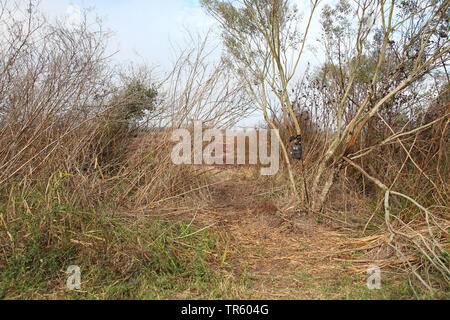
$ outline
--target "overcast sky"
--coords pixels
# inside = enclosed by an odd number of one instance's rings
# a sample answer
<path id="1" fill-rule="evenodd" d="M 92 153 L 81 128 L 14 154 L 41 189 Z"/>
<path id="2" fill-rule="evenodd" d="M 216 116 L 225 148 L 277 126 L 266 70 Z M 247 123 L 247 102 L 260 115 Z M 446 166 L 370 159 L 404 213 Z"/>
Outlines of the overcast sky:
<path id="1" fill-rule="evenodd" d="M 172 44 L 181 44 L 186 37 L 185 27 L 192 31 L 204 31 L 209 29 L 214 23 L 211 18 L 206 15 L 201 8 L 198 0 L 65 0 L 42 0 L 41 5 L 42 10 L 51 17 L 57 16 L 76 19 L 78 9 L 92 8 L 95 13 L 102 18 L 104 25 L 114 33 L 111 43 L 111 49 L 119 49 L 116 59 L 123 61 L 147 62 L 152 65 L 160 65 L 165 68 L 170 65 L 169 56 L 173 52 L 171 48 Z"/>
<path id="2" fill-rule="evenodd" d="M 170 54 L 173 53 L 172 44 L 182 45 L 183 41 L 186 37 L 186 28 L 193 32 L 200 31 L 204 32 L 214 26 L 215 22 L 203 12 L 198 0 L 42 0 L 41 5 L 42 10 L 50 16 L 69 17 L 76 20 L 77 10 L 92 8 L 95 14 L 101 17 L 106 27 L 115 33 L 111 43 L 111 49 L 119 51 L 115 58 L 121 61 L 127 61 L 146 62 L 152 65 L 159 65 L 165 68 L 170 66 Z M 314 24 L 312 37 L 317 36 L 319 32 L 318 25 Z M 304 0 L 295 0 L 301 9 L 302 3 L 309 2 Z"/>
<path id="3" fill-rule="evenodd" d="M 186 29 L 192 32 L 204 32 L 212 28 L 217 31 L 214 20 L 206 15 L 200 5 L 198 0 L 41 0 L 41 10 L 51 18 L 63 16 L 66 21 L 76 23 L 81 11 L 85 9 L 92 9 L 92 14 L 98 15 L 103 21 L 103 25 L 114 33 L 110 43 L 110 51 L 118 51 L 114 58 L 119 62 L 131 62 L 144 63 L 150 66 L 159 66 L 161 71 L 169 71 L 175 57 L 173 47 L 175 45 L 181 48 L 187 36 Z M 309 44 L 314 44 L 320 33 L 320 27 L 317 21 L 321 13 L 317 10 L 311 32 Z M 303 62 L 300 68 L 304 70 L 306 64 L 305 61 L 309 61 L 314 65 L 319 62 L 319 55 L 306 51 Z M 309 12 L 308 0 L 291 0 L 297 3 L 300 11 Z M 255 123 L 254 117 L 245 121 L 246 124 Z M 262 119 L 259 114 L 258 119 Z M 220 55 L 220 49 L 217 54 Z"/>

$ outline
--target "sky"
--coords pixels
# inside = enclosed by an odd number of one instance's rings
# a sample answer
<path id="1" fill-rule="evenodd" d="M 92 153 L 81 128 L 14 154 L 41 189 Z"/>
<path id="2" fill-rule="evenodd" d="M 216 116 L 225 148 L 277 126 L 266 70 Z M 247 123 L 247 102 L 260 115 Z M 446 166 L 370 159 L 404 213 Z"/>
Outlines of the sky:
<path id="1" fill-rule="evenodd" d="M 214 32 L 219 30 L 215 21 L 204 12 L 200 5 L 198 0 L 41 0 L 41 10 L 51 19 L 57 17 L 63 17 L 67 23 L 76 25 L 79 20 L 82 10 L 91 10 L 90 14 L 99 16 L 102 20 L 103 26 L 113 32 L 109 50 L 116 53 L 113 58 L 119 63 L 133 62 L 159 68 L 163 72 L 169 72 L 177 54 L 174 47 L 182 48 L 187 38 L 187 30 L 194 33 L 198 32 L 203 33 L 210 29 Z M 309 43 L 314 43 L 316 38 L 320 35 L 320 27 L 317 20 L 321 13 L 318 9 L 313 25 Z M 262 121 L 262 115 L 254 115 L 242 123 L 246 126 L 252 126 Z M 307 50 L 304 57 L 314 65 L 320 63 L 317 55 Z M 301 10 L 309 0 L 293 0 Z M 220 42 L 216 36 L 217 46 L 217 57 L 220 57 Z M 304 61 L 300 68 L 304 70 L 306 65 Z"/>
<path id="2" fill-rule="evenodd" d="M 84 9 L 90 9 L 103 20 L 103 25 L 113 32 L 110 48 L 114 51 L 118 51 L 114 58 L 123 63 L 127 61 L 144 62 L 153 65 L 158 65 L 165 69 L 170 67 L 170 57 L 174 53 L 173 46 L 182 44 L 186 37 L 186 28 L 192 32 L 208 30 L 214 25 L 214 21 L 204 13 L 197 0 L 72 0 L 41 0 L 41 10 L 50 17 L 63 17 L 76 23 L 78 13 Z"/>
<path id="3" fill-rule="evenodd" d="M 186 29 L 192 32 L 204 32 L 209 29 L 217 30 L 215 21 L 204 12 L 200 5 L 198 0 L 41 0 L 41 10 L 50 17 L 63 17 L 70 22 L 75 23 L 80 12 L 85 9 L 91 9 L 93 14 L 98 15 L 103 21 L 104 26 L 111 30 L 114 34 L 111 40 L 111 50 L 118 51 L 115 58 L 120 61 L 126 61 L 145 62 L 151 65 L 158 65 L 169 69 L 171 56 L 174 52 L 173 45 L 181 45 L 186 38 Z M 312 29 L 312 38 L 317 37 L 320 31 L 316 20 Z M 301 8 L 307 0 L 293 0 Z M 314 59 L 314 54 L 309 57 Z"/>

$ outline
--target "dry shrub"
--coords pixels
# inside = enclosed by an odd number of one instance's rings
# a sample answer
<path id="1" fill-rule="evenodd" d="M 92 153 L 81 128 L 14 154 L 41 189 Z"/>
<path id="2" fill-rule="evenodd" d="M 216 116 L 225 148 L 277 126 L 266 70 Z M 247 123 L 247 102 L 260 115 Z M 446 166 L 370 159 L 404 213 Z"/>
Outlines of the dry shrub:
<path id="1" fill-rule="evenodd" d="M 143 134 L 134 139 L 131 144 L 126 165 L 123 169 L 124 175 L 119 179 L 127 185 L 124 193 L 120 195 L 117 202 L 119 205 L 124 204 L 125 198 L 128 208 L 151 210 L 162 207 L 166 201 L 176 200 L 193 190 L 198 189 L 205 181 L 203 177 L 204 170 L 198 170 L 191 166 L 180 166 L 172 164 L 171 155 L 173 144 L 170 139 L 169 132 L 162 131 L 151 134 Z"/>
<path id="2" fill-rule="evenodd" d="M 116 73 L 106 52 L 108 34 L 102 30 L 101 24 L 91 24 L 87 16 L 82 24 L 75 28 L 66 26 L 63 22 L 50 23 L 40 14 L 34 2 L 30 1 L 27 8 L 22 4 L 13 2 L 2 2 L 2 18 L 1 28 L 7 31 L 1 35 L 0 64 L 0 154 L 0 182 L 4 189 L 3 198 L 7 197 L 8 184 L 34 183 L 38 180 L 44 185 L 56 174 L 65 175 L 65 186 L 72 191 L 71 202 L 93 207 L 104 201 L 112 202 L 115 209 L 127 200 L 126 208 L 160 205 L 160 201 L 196 187 L 195 169 L 173 166 L 170 159 L 171 144 L 170 139 L 171 129 L 186 125 L 189 118 L 209 113 L 208 121 L 212 124 L 233 123 L 244 113 L 245 100 L 242 96 L 241 85 L 232 83 L 231 78 L 221 66 L 210 66 L 206 60 L 210 52 L 206 51 L 207 37 L 188 52 L 182 52 L 167 83 L 158 84 L 167 91 L 163 94 L 164 104 L 150 116 L 147 122 L 141 121 L 145 127 L 131 127 L 121 116 L 121 112 L 128 102 L 120 85 L 120 74 Z M 235 109 L 227 111 L 221 103 L 211 107 L 209 98 L 213 93 L 219 101 L 229 100 L 234 101 Z M 190 96 L 193 101 L 185 101 L 184 96 Z"/>
<path id="3" fill-rule="evenodd" d="M 160 84 L 163 97 L 160 108 L 146 119 L 131 124 L 121 117 L 128 103 L 121 80 L 105 50 L 108 37 L 99 24 L 91 24 L 87 16 L 79 28 L 68 27 L 61 22 L 50 23 L 40 14 L 33 0 L 26 7 L 20 2 L 0 1 L 0 140 L 0 268 L 2 276 L 8 273 L 29 277 L 20 270 L 31 270 L 39 276 L 44 269 L 44 283 L 50 277 L 60 278 L 61 266 L 79 259 L 94 266 L 101 262 L 109 269 L 121 275 L 133 273 L 138 265 L 151 263 L 158 271 L 163 263 L 183 250 L 172 249 L 165 253 L 166 238 L 176 237 L 179 232 L 192 231 L 178 228 L 174 221 L 159 222 L 161 208 L 173 208 L 176 212 L 182 199 L 200 190 L 208 183 L 204 170 L 190 166 L 175 166 L 170 157 L 173 144 L 170 139 L 173 129 L 186 125 L 188 118 L 211 110 L 209 121 L 220 126 L 221 121 L 235 123 L 236 110 L 229 113 L 224 109 L 212 109 L 207 98 L 219 86 L 218 99 L 244 102 L 239 86 L 232 87 L 230 76 L 225 80 L 226 71 L 217 66 L 209 68 L 202 59 L 205 55 L 201 46 L 180 57 L 168 82 Z M 52 269 L 41 265 L 39 259 L 52 262 Z M 141 238 L 151 244 L 150 249 L 141 247 Z M 188 91 L 194 101 L 181 100 Z M 5 287 L 0 284 L 0 296 L 5 295 Z M 180 74 L 188 71 L 189 78 Z M 158 252 L 160 239 L 162 252 Z M 100 251 L 105 255 L 104 259 L 99 256 Z M 8 283 L 2 278 L 2 284 Z"/>
<path id="4" fill-rule="evenodd" d="M 448 88 L 444 86 L 437 96 L 432 92 L 424 93 L 421 100 L 413 99 L 414 95 L 395 97 L 379 110 L 378 116 L 370 120 L 351 150 L 347 151 L 354 165 L 337 163 L 340 169 L 339 173 L 335 178 L 322 211 L 314 213 L 342 230 L 362 233 L 363 237 L 354 241 L 364 243 L 364 258 L 382 261 L 385 267 L 401 265 L 414 274 L 420 283 L 431 291 L 441 286 L 444 290 L 450 276 L 448 272 L 449 196 L 448 137 L 449 109 Z M 328 105 L 322 99 L 317 99 L 326 89 L 314 87 L 313 81 L 309 86 L 304 83 L 304 97 L 293 99 L 302 103 L 295 104 L 298 122 L 303 131 L 303 146 L 306 181 L 309 186 L 317 169 L 317 162 L 321 159 L 333 136 L 334 123 L 329 117 L 333 113 Z M 293 130 L 287 127 L 283 119 L 283 115 L 279 115 L 274 121 L 280 129 L 283 141 L 288 142 Z M 390 219 L 386 220 L 385 189 L 397 191 L 390 194 L 387 207 Z M 366 241 L 367 233 L 376 237 Z M 301 186 L 301 168 L 297 180 Z"/>

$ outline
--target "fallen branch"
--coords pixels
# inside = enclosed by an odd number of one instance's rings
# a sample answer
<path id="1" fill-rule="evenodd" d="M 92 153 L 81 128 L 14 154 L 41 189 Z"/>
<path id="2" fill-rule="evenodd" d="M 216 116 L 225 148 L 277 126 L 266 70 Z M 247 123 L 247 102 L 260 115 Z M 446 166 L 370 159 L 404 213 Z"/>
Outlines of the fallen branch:
<path id="1" fill-rule="evenodd" d="M 440 230 L 441 229 L 432 215 L 430 211 L 421 205 L 414 199 L 402 193 L 390 190 L 386 185 L 376 178 L 371 176 L 361 167 L 348 158 L 344 157 L 344 160 L 359 171 L 381 189 L 385 192 L 384 202 L 385 212 L 385 223 L 391 235 L 387 244 L 397 252 L 402 257 L 404 261 L 409 267 L 411 271 L 428 290 L 433 294 L 433 291 L 431 287 L 419 274 L 414 268 L 410 261 L 405 256 L 403 252 L 393 243 L 395 236 L 400 236 L 408 240 L 416 249 L 422 253 L 425 257 L 442 275 L 448 282 L 450 275 L 449 269 L 436 253 L 436 248 L 440 250 L 441 253 L 445 252 L 441 245 L 435 239 L 432 229 L 430 220 L 430 216 Z M 425 222 L 427 226 L 428 238 L 426 238 L 420 233 L 410 227 L 399 218 L 394 217 L 413 232 L 410 234 L 394 229 L 391 223 L 390 202 L 390 194 L 401 197 L 412 203 L 418 208 L 425 213 Z M 415 239 L 419 238 L 425 247 L 425 248 Z"/>

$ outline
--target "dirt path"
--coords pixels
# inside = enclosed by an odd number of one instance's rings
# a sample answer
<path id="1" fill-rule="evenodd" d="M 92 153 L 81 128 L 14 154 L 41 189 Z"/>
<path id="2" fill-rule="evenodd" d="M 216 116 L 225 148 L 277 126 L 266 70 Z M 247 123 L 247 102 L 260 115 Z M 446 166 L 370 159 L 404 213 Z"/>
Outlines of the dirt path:
<path id="1" fill-rule="evenodd" d="M 210 201 L 208 209 L 203 211 L 200 219 L 209 225 L 214 224 L 213 230 L 221 235 L 227 241 L 226 254 L 223 264 L 231 277 L 244 279 L 249 287 L 248 298 L 255 299 L 304 299 L 351 298 L 353 293 L 362 291 L 366 294 L 365 279 L 360 266 L 356 267 L 337 259 L 337 253 L 345 249 L 347 240 L 343 236 L 311 219 L 298 215 L 293 208 L 286 208 L 284 199 L 277 199 L 273 192 L 274 187 L 252 177 L 252 170 L 225 169 L 217 174 L 216 178 L 220 183 L 210 188 Z"/>

